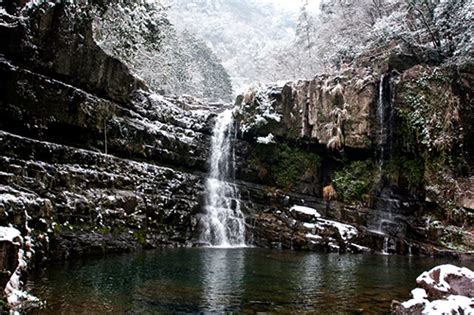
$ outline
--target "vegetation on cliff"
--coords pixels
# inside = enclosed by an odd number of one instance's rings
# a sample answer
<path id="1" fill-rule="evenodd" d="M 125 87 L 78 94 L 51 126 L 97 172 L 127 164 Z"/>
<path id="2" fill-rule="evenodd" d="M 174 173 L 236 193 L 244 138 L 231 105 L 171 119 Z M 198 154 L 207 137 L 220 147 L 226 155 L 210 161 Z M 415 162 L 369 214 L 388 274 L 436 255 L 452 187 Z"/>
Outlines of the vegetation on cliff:
<path id="1" fill-rule="evenodd" d="M 228 74 L 215 54 L 204 41 L 200 40 L 189 30 L 177 30 L 170 22 L 167 16 L 168 8 L 157 2 L 125 2 L 118 1 L 113 5 L 107 6 L 106 11 L 95 18 L 94 25 L 95 37 L 101 47 L 107 52 L 117 57 L 125 62 L 137 76 L 141 77 L 153 90 L 168 94 L 172 93 L 177 95 L 188 94 L 211 101 L 230 101 L 232 96 L 232 85 Z"/>

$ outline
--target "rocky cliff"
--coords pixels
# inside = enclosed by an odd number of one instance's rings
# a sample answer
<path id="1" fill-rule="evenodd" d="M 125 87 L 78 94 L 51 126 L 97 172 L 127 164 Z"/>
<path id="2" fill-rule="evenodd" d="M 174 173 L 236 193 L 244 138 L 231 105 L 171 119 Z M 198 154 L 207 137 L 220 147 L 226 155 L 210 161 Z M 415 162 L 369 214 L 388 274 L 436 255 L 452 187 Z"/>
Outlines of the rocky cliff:
<path id="1" fill-rule="evenodd" d="M 448 65 L 400 65 L 394 61 L 401 59 L 390 55 L 369 67 L 354 63 L 333 75 L 316 76 L 312 81 L 290 82 L 284 85 L 254 88 L 238 98 L 242 160 L 239 175 L 242 179 L 273 186 L 280 192 L 290 192 L 321 198 L 326 197 L 327 202 L 315 207 L 324 215 L 360 227 L 369 238 L 380 236 L 391 251 L 407 253 L 406 243 L 419 251 L 427 253 L 447 248 L 457 251 L 472 251 L 474 243 L 471 231 L 474 218 L 472 204 L 472 118 L 473 113 L 472 92 L 472 64 Z M 284 237 L 289 245 L 297 229 L 289 220 L 285 227 L 292 231 Z M 377 247 L 373 240 L 359 240 L 359 244 L 370 242 L 369 247 Z M 274 211 L 272 220 L 281 221 L 281 214 Z M 324 190 L 333 192 L 325 196 Z M 330 201 L 336 196 L 338 202 Z"/>
<path id="2" fill-rule="evenodd" d="M 24 235 L 31 234 L 38 261 L 48 258 L 64 258 L 89 254 L 102 255 L 109 252 L 128 251 L 144 247 L 188 245 L 195 233 L 197 222 L 193 215 L 200 211 L 203 174 L 206 170 L 206 161 L 214 108 L 189 98 L 165 98 L 150 92 L 140 80 L 134 77 L 120 61 L 107 55 L 95 44 L 91 30 L 92 15 L 84 8 L 46 3 L 38 7 L 24 8 L 19 15 L 4 15 L 5 23 L 0 28 L 0 36 L 5 44 L 0 49 L 0 103 L 1 155 L 0 192 L 1 225 L 15 224 Z"/>

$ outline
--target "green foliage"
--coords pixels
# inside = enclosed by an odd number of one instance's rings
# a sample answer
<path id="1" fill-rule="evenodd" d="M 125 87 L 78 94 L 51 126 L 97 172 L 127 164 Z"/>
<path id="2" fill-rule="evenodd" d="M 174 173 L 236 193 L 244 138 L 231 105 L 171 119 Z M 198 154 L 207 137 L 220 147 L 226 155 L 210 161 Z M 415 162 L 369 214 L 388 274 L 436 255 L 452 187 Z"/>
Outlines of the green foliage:
<path id="1" fill-rule="evenodd" d="M 278 187 L 290 190 L 300 181 L 309 175 L 315 176 L 321 163 L 321 158 L 316 154 L 302 150 L 298 148 L 291 147 L 286 144 L 256 144 L 252 152 L 250 163 L 256 167 L 259 172 L 259 177 L 267 183 L 275 184 Z"/>
<path id="2" fill-rule="evenodd" d="M 111 231 L 111 227 L 109 226 L 101 226 L 97 228 L 97 232 L 103 235 L 109 234 Z"/>
<path id="3" fill-rule="evenodd" d="M 446 226 L 442 225 L 443 226 L 439 226 L 440 231 L 442 231 L 440 236 L 438 240 L 440 244 L 448 248 L 456 250 L 462 250 L 465 246 L 463 238 L 464 238 L 464 233 L 462 228 L 451 225 Z"/>
<path id="4" fill-rule="evenodd" d="M 363 195 L 370 193 L 374 185 L 375 181 L 374 166 L 371 161 L 355 161 L 336 172 L 332 182 L 336 190 L 338 198 L 345 202 L 351 203 L 355 201 L 363 201 Z"/>
<path id="5" fill-rule="evenodd" d="M 385 173 L 383 174 L 392 182 L 397 182 L 400 176 L 406 178 L 410 187 L 417 187 L 424 183 L 424 163 L 423 159 L 419 158 L 415 159 L 410 159 L 406 157 L 402 156 L 400 157 L 395 157 L 388 161 L 384 169 Z"/>
<path id="6" fill-rule="evenodd" d="M 133 236 L 137 239 L 140 244 L 145 244 L 146 238 L 146 229 L 141 229 L 133 232 Z"/>
<path id="7" fill-rule="evenodd" d="M 401 120 L 403 145 L 405 149 L 411 152 L 423 151 L 430 152 L 449 153 L 454 146 L 461 143 L 462 137 L 459 131 L 460 115 L 459 103 L 456 96 L 452 94 L 448 75 L 435 70 L 430 73 L 424 73 L 421 77 L 416 80 L 404 82 L 401 89 L 405 106 L 398 109 L 398 115 Z"/>

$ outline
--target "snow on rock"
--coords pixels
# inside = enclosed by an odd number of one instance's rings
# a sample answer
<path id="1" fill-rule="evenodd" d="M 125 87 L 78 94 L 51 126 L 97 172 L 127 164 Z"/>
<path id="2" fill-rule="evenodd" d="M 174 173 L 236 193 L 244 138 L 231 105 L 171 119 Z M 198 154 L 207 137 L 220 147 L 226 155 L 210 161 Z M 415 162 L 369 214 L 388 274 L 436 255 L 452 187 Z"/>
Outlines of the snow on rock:
<path id="1" fill-rule="evenodd" d="M 321 215 L 316 209 L 304 206 L 295 205 L 289 209 L 290 214 L 296 219 L 302 222 L 304 227 L 309 230 L 311 230 L 312 233 L 306 234 L 306 238 L 313 239 L 315 238 L 314 235 L 321 237 L 321 235 L 327 235 L 329 231 L 333 231 L 329 233 L 338 232 L 343 242 L 347 244 L 349 240 L 353 239 L 354 237 L 358 235 L 358 230 L 354 226 L 334 221 L 321 218 Z"/>
<path id="2" fill-rule="evenodd" d="M 330 227 L 334 227 L 338 230 L 341 237 L 344 241 L 347 241 L 353 238 L 358 235 L 358 231 L 355 227 L 351 225 L 345 224 L 335 221 L 323 219 L 318 219 L 317 225 L 321 228 Z"/>
<path id="3" fill-rule="evenodd" d="M 409 309 L 418 305 L 422 305 L 424 307 L 428 301 L 426 300 L 427 296 L 425 289 L 417 288 L 411 291 L 412 299 L 402 303 L 402 306 L 407 309 Z"/>
<path id="4" fill-rule="evenodd" d="M 318 218 L 322 216 L 314 209 L 309 207 L 294 205 L 295 206 L 291 207 L 289 211 L 291 216 L 294 219 L 298 221 L 305 222 L 313 222 Z"/>
<path id="5" fill-rule="evenodd" d="M 262 144 L 266 144 L 275 143 L 273 134 L 269 133 L 266 137 L 257 137 L 257 143 Z"/>
<path id="6" fill-rule="evenodd" d="M 22 272 L 27 269 L 27 256 L 22 248 L 24 243 L 20 231 L 12 227 L 0 227 L 0 242 L 10 242 L 18 248 L 17 255 L 17 265 L 6 285 L 4 291 L 9 305 L 13 311 L 20 309 L 24 303 L 31 303 L 40 302 L 37 298 L 21 290 L 22 285 L 23 285 L 20 279 Z"/>
<path id="7" fill-rule="evenodd" d="M 445 265 L 441 265 L 423 273 L 416 279 L 417 284 L 428 292 L 428 295 L 437 298 L 442 298 L 449 294 L 463 295 L 471 297 L 474 297 L 474 272 L 467 268 L 454 266 L 454 265 L 447 264 Z"/>
<path id="8" fill-rule="evenodd" d="M 474 273 L 468 268 L 446 264 L 435 267 L 429 271 L 423 272 L 417 279 L 417 284 L 422 288 L 417 288 L 411 291 L 412 299 L 402 303 L 393 303 L 392 314 L 402 315 L 407 314 L 474 314 Z"/>
<path id="9" fill-rule="evenodd" d="M 323 237 L 319 235 L 315 234 L 308 233 L 304 236 L 306 236 L 306 238 L 315 240 L 319 240 L 323 239 Z"/>
<path id="10" fill-rule="evenodd" d="M 354 253 L 361 253 L 365 252 L 367 253 L 371 252 L 371 249 L 368 247 L 359 245 L 354 243 L 350 243 L 349 245 L 349 249 Z"/>
<path id="11" fill-rule="evenodd" d="M 436 300 L 426 304 L 422 314 L 440 315 L 449 314 L 474 314 L 474 299 L 463 296 L 455 295 L 451 295 L 445 300 Z"/>
<path id="12" fill-rule="evenodd" d="M 303 226 L 308 229 L 314 229 L 316 226 L 317 225 L 313 223 L 309 223 L 305 222 L 304 224 L 303 222 Z"/>
<path id="13" fill-rule="evenodd" d="M 21 233 L 16 229 L 12 227 L 0 227 L 0 241 L 6 241 L 10 242 L 15 245 L 20 246 L 21 244 Z"/>
<path id="14" fill-rule="evenodd" d="M 411 293 L 414 299 L 424 299 L 428 297 L 426 291 L 424 289 L 420 288 L 416 288 L 411 291 Z"/>
<path id="15" fill-rule="evenodd" d="M 240 128 L 243 134 L 250 130 L 257 129 L 268 124 L 272 121 L 279 122 L 282 120 L 282 115 L 276 112 L 276 101 L 272 99 L 268 95 L 282 87 L 258 85 L 251 88 L 249 90 L 243 97 L 243 102 L 240 107 L 239 114 L 243 117 Z M 252 114 L 248 116 L 248 111 L 252 112 Z"/>
<path id="16" fill-rule="evenodd" d="M 293 211 L 295 211 L 310 215 L 320 218 L 322 216 L 316 211 L 318 210 L 309 207 L 294 205 L 294 206 L 290 208 L 290 212 Z"/>

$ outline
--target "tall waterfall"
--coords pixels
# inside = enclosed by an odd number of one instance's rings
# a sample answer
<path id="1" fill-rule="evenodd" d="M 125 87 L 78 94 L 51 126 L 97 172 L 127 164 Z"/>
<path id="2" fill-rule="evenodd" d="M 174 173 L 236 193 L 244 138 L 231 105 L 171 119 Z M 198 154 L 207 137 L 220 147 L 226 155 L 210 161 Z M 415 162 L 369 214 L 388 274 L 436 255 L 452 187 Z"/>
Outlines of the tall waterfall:
<path id="1" fill-rule="evenodd" d="M 238 247 L 245 246 L 245 220 L 240 208 L 240 198 L 237 188 L 230 182 L 233 180 L 234 160 L 234 152 L 232 144 L 233 128 L 234 123 L 232 110 L 226 110 L 217 117 L 213 133 L 211 144 L 211 152 L 209 162 L 210 169 L 206 184 L 205 214 L 202 219 L 203 230 L 202 231 L 201 240 L 213 246 L 226 247 Z"/>
<path id="2" fill-rule="evenodd" d="M 379 127 L 378 156 L 378 162 L 381 175 L 378 191 L 375 202 L 376 211 L 368 223 L 368 228 L 373 231 L 382 234 L 389 234 L 397 229 L 397 224 L 394 220 L 392 210 L 397 206 L 398 200 L 393 198 L 391 189 L 384 179 L 385 169 L 385 161 L 391 157 L 392 145 L 392 124 L 393 120 L 392 103 L 391 79 L 389 75 L 382 74 L 379 83 L 379 92 L 377 106 L 377 118 Z"/>
<path id="3" fill-rule="evenodd" d="M 393 184 L 386 176 L 387 168 L 386 163 L 392 158 L 394 141 L 393 137 L 394 119 L 395 115 L 394 110 L 394 98 L 395 92 L 393 79 L 387 74 L 382 74 L 380 78 L 379 89 L 379 96 L 377 106 L 377 116 L 379 127 L 378 158 L 378 162 L 380 169 L 381 177 L 375 201 L 375 212 L 369 220 L 368 227 L 371 231 L 390 236 L 399 236 L 405 234 L 406 227 L 404 214 L 411 205 L 406 206 L 401 200 L 401 197 L 394 191 Z M 384 242 L 384 248 L 389 246 L 389 241 L 387 237 Z"/>

